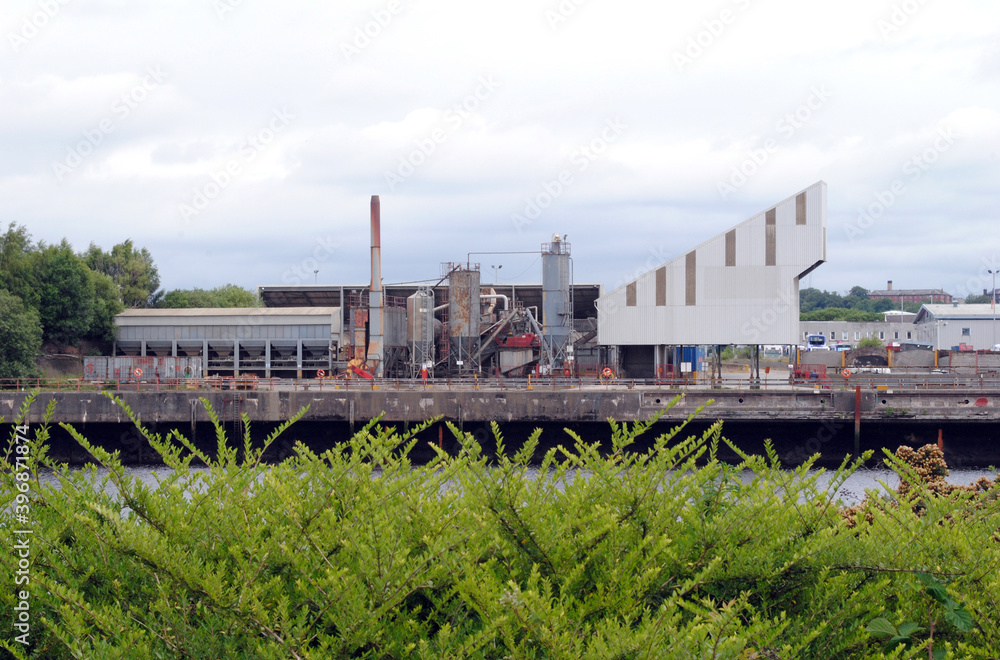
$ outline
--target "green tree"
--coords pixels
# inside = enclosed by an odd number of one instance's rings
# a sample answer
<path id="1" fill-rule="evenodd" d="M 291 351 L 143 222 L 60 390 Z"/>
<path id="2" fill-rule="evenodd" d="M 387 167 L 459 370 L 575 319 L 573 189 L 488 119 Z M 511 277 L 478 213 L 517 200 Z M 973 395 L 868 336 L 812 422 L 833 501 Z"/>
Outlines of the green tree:
<path id="1" fill-rule="evenodd" d="M 823 291 L 813 288 L 808 288 L 800 291 L 800 312 L 804 313 L 829 307 L 844 307 L 843 297 L 834 292 Z"/>
<path id="2" fill-rule="evenodd" d="M 119 300 L 125 308 L 142 308 L 155 306 L 160 294 L 159 290 L 160 280 L 158 272 L 151 255 L 146 248 L 136 249 L 130 239 L 112 247 L 111 252 L 106 252 L 92 242 L 84 256 L 87 264 L 92 270 L 109 275 L 119 289 Z"/>
<path id="3" fill-rule="evenodd" d="M 95 284 L 85 262 L 74 253 L 68 241 L 64 238 L 59 245 L 40 246 L 41 250 L 33 254 L 35 277 L 39 302 L 38 310 L 43 329 L 44 340 L 62 344 L 76 344 L 90 332 L 95 306 Z"/>
<path id="4" fill-rule="evenodd" d="M 115 329 L 114 320 L 115 316 L 123 311 L 123 306 L 119 299 L 120 292 L 118 287 L 110 276 L 99 272 L 89 271 L 94 288 L 94 308 L 91 326 L 87 334 L 87 338 L 99 342 L 109 343 L 114 341 L 115 335 Z"/>
<path id="5" fill-rule="evenodd" d="M 234 284 L 228 284 L 209 290 L 197 288 L 172 290 L 163 295 L 156 307 L 167 308 L 222 308 L 259 307 L 261 303 L 258 295 L 254 292 Z"/>
<path id="6" fill-rule="evenodd" d="M 213 290 L 216 300 L 218 306 L 230 308 L 239 307 L 260 307 L 260 301 L 257 293 L 233 284 L 226 284 Z"/>
<path id="7" fill-rule="evenodd" d="M 858 342 L 857 347 L 860 348 L 868 347 L 881 348 L 885 347 L 884 343 L 877 337 L 865 337 Z"/>
<path id="8" fill-rule="evenodd" d="M 884 318 L 880 314 L 861 310 L 841 307 L 828 307 L 803 314 L 800 317 L 802 321 L 836 321 L 859 322 L 875 322 L 880 321 Z"/>
<path id="9" fill-rule="evenodd" d="M 0 288 L 0 378 L 22 378 L 37 375 L 35 357 L 40 351 L 42 339 L 42 329 L 37 311 L 25 305 L 21 299 L 5 290 Z"/>
<path id="10" fill-rule="evenodd" d="M 965 298 L 965 304 L 990 304 L 990 296 L 985 294 L 976 294 L 974 295 L 970 295 Z"/>
<path id="11" fill-rule="evenodd" d="M 6 232 L 0 236 L 0 288 L 6 289 L 10 293 L 20 298 L 22 302 L 30 306 L 36 306 L 38 301 L 37 291 L 35 286 L 33 268 L 31 256 L 36 250 L 30 235 L 24 226 L 11 222 Z"/>
<path id="12" fill-rule="evenodd" d="M 802 320 L 881 320 L 881 317 L 871 316 L 871 314 L 879 314 L 883 312 L 898 308 L 899 304 L 887 299 L 871 299 L 869 291 L 859 286 L 853 286 L 845 297 L 835 292 L 821 291 L 814 288 L 801 289 L 800 294 L 800 312 Z M 825 318 L 818 318 L 806 317 L 810 313 L 829 308 L 846 309 L 869 313 L 867 317 L 850 319 L 837 317 Z M 906 303 L 904 307 L 907 311 L 918 311 L 921 303 Z"/>
<path id="13" fill-rule="evenodd" d="M 872 311 L 879 312 L 883 312 L 891 310 L 895 308 L 896 303 L 894 301 L 887 299 L 883 298 L 872 301 Z"/>

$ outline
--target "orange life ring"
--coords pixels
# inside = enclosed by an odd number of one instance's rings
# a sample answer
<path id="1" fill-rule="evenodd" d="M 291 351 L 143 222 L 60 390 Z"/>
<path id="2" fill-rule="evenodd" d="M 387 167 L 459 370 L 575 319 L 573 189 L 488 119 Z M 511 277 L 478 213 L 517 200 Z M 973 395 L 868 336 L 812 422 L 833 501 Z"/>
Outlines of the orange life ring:
<path id="1" fill-rule="evenodd" d="M 135 377 L 138 378 L 142 377 L 143 373 L 142 369 L 140 368 L 135 368 L 134 373 Z"/>
<path id="2" fill-rule="evenodd" d="M 845 368 L 842 372 L 843 377 L 845 378 L 849 378 L 852 374 L 850 370 Z"/>
<path id="3" fill-rule="evenodd" d="M 608 367 L 605 367 L 602 372 L 602 377 L 608 379 L 610 379 L 614 378 L 614 374 L 612 370 Z"/>
<path id="4" fill-rule="evenodd" d="M 316 374 L 317 378 L 321 379 L 325 377 L 325 375 L 326 375 L 324 370 L 320 369 L 321 370 L 317 370 Z"/>

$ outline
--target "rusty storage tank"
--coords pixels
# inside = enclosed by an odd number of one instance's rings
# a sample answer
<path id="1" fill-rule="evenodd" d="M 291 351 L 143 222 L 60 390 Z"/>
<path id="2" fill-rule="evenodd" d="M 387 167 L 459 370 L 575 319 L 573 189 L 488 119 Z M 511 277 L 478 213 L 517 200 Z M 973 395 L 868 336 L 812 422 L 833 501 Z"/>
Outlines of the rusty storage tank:
<path id="1" fill-rule="evenodd" d="M 478 367 L 470 362 L 478 347 L 480 335 L 481 283 L 479 264 L 472 264 L 452 271 L 449 275 L 449 333 L 450 343 L 449 362 L 453 370 L 459 373 L 470 372 Z"/>

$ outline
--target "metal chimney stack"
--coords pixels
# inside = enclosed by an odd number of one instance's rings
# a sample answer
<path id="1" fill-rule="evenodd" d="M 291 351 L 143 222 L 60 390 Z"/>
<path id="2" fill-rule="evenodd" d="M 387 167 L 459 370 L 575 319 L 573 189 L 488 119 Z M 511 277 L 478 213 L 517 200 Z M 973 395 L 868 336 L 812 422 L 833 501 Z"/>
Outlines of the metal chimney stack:
<path id="1" fill-rule="evenodd" d="M 382 377 L 384 373 L 383 308 L 383 297 L 381 271 L 380 240 L 380 197 L 374 194 L 371 198 L 371 280 L 369 300 L 369 331 L 368 362 L 376 377 Z"/>

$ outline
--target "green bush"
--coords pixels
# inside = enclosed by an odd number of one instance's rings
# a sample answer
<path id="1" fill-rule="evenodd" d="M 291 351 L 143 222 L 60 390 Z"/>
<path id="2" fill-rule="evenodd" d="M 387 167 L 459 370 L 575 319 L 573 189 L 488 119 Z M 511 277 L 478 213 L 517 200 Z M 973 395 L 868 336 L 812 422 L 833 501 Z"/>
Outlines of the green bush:
<path id="1" fill-rule="evenodd" d="M 261 455 L 282 429 L 256 448 L 247 437 L 233 445 L 210 409 L 217 428 L 217 449 L 209 456 L 178 434 L 163 437 L 141 430 L 166 465 L 156 485 L 145 484 L 123 468 L 119 458 L 71 432 L 102 468 L 70 469 L 45 457 L 46 427 L 36 427 L 26 455 L 13 435 L 0 480 L 0 584 L 13 586 L 17 561 L 12 554 L 18 455 L 28 458 L 32 539 L 30 648 L 0 636 L 0 645 L 20 658 L 726 658 L 739 659 L 927 657 L 928 634 L 919 631 L 943 606 L 925 595 L 927 579 L 972 622 L 964 628 L 938 616 L 932 648 L 954 658 L 994 658 L 1000 639 L 996 610 L 1000 597 L 1000 522 L 997 501 L 965 492 L 933 497 L 907 464 L 887 453 L 886 460 L 913 485 L 904 497 L 871 496 L 849 521 L 834 494 L 865 457 L 846 463 L 825 482 L 807 465 L 784 471 L 769 446 L 765 457 L 745 455 L 737 467 L 716 460 L 722 424 L 685 439 L 683 424 L 657 437 L 649 451 L 633 451 L 635 438 L 654 431 L 653 422 L 612 426 L 613 442 L 603 448 L 570 434 L 568 444 L 547 451 L 538 464 L 539 432 L 520 448 L 507 448 L 496 426 L 497 459 L 489 460 L 472 436 L 453 430 L 461 448 L 417 467 L 407 458 L 422 427 L 402 433 L 373 421 L 343 445 L 319 455 L 299 443 L 293 456 L 278 464 L 264 465 Z M 0 588 L 0 626 L 10 632 L 16 592 Z M 908 637 L 887 657 L 884 630 Z"/>

